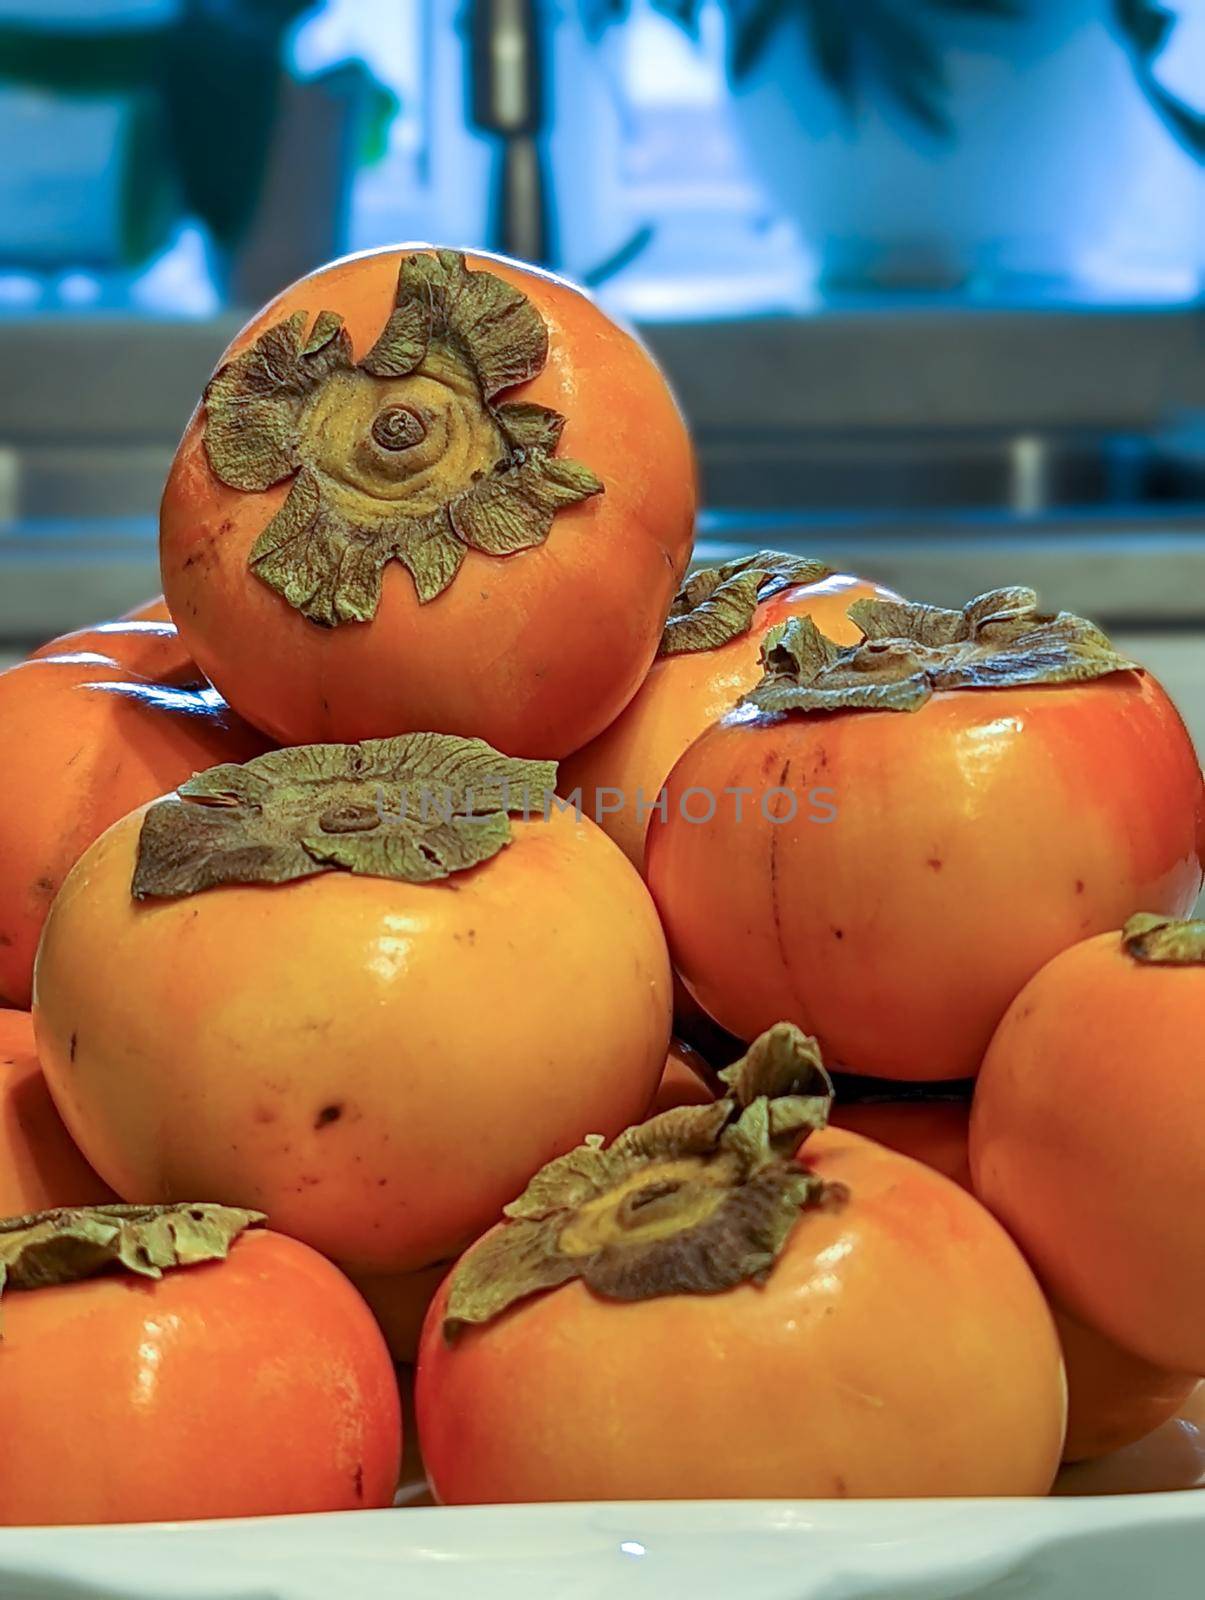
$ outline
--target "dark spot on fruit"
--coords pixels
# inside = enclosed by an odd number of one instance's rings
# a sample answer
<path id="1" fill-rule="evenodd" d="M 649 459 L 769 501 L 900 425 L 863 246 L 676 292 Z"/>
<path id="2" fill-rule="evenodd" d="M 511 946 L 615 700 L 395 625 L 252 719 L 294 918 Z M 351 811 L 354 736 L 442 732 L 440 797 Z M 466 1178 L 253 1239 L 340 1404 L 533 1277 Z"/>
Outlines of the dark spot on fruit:
<path id="1" fill-rule="evenodd" d="M 8 947 L 12 945 L 13 941 L 11 936 L 5 933 L 0 933 L 0 946 Z"/>
<path id="2" fill-rule="evenodd" d="M 848 1495 L 848 1486 L 846 1480 L 840 1474 L 834 1475 L 833 1485 L 834 1497 L 844 1497 Z"/>
<path id="3" fill-rule="evenodd" d="M 69 1046 L 69 1061 L 74 1062 L 76 1058 L 78 1042 L 78 1032 L 73 1032 L 70 1037 Z"/>
<path id="4" fill-rule="evenodd" d="M 189 570 L 196 562 L 199 558 L 199 552 L 194 551 L 182 562 L 182 570 Z"/>
<path id="5" fill-rule="evenodd" d="M 278 1120 L 278 1112 L 271 1107 L 258 1103 L 253 1109 L 253 1119 L 257 1124 L 266 1125 L 274 1123 Z"/>
<path id="6" fill-rule="evenodd" d="M 1083 880 L 1077 879 L 1075 885 L 1075 891 L 1077 895 L 1083 894 L 1085 890 L 1085 885 Z"/>
<path id="7" fill-rule="evenodd" d="M 362 1465 L 357 1465 L 353 1477 L 355 1493 L 358 1500 L 363 1500 L 364 1496 L 364 1473 Z"/>
<path id="8" fill-rule="evenodd" d="M 35 889 L 42 894 L 53 895 L 55 892 L 55 884 L 48 876 L 39 876 L 35 882 Z"/>
<path id="9" fill-rule="evenodd" d="M 932 870 L 937 871 L 942 870 L 944 864 L 942 860 L 936 857 L 927 859 L 927 864 Z"/>
<path id="10" fill-rule="evenodd" d="M 326 1127 L 340 1119 L 343 1115 L 344 1107 L 342 1103 L 331 1103 L 320 1109 L 316 1116 L 314 1126 L 316 1130 Z"/>
<path id="11" fill-rule="evenodd" d="M 835 927 L 832 929 L 833 937 L 838 940 L 842 940 L 844 937 L 844 930 Z"/>

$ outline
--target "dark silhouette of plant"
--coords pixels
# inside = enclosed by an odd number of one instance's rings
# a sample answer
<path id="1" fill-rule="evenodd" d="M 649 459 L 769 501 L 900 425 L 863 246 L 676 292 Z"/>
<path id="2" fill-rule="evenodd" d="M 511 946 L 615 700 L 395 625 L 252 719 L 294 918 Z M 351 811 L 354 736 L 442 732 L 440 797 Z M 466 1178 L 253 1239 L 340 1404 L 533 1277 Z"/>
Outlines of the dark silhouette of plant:
<path id="1" fill-rule="evenodd" d="M 729 22 L 730 73 L 738 83 L 756 66 L 779 31 L 792 21 L 797 22 L 808 44 L 817 75 L 854 115 L 868 94 L 878 90 L 893 100 L 918 124 L 937 137 L 949 137 L 954 131 L 945 105 L 948 83 L 941 44 L 934 34 L 934 21 L 944 14 L 1012 21 L 1026 15 L 1025 0 L 720 0 Z M 630 0 L 578 0 L 586 28 L 594 36 L 630 15 Z M 697 35 L 704 0 L 653 0 L 653 6 L 693 36 Z"/>

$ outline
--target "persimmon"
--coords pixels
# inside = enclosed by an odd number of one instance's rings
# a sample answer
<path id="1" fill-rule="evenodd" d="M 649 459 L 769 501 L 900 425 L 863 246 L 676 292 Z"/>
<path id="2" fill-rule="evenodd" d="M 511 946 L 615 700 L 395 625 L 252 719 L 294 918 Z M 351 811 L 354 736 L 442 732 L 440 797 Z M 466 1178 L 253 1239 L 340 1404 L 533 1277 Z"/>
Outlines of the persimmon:
<path id="1" fill-rule="evenodd" d="M 104 1203 L 117 1198 L 88 1165 L 64 1127 L 46 1085 L 37 1056 L 31 1018 L 28 1012 L 0 1009 L 0 1217 L 36 1212 L 55 1207 Z"/>
<path id="2" fill-rule="evenodd" d="M 0 1283 L 4 1286 L 0 1403 L 5 1420 L 5 1448 L 0 1454 L 0 1525 L 104 1523 L 249 1516 L 387 1507 L 392 1501 L 401 1455 L 401 1408 L 391 1360 L 369 1309 L 337 1268 L 297 1241 L 257 1229 L 259 1214 L 206 1205 L 59 1210 L 0 1222 Z"/>
<path id="3" fill-rule="evenodd" d="M 163 685 L 205 687 L 206 681 L 180 640 L 178 631 L 170 621 L 125 618 L 91 625 L 54 638 L 33 651 L 27 659 L 65 659 L 84 666 L 104 661 Z"/>
<path id="4" fill-rule="evenodd" d="M 407 245 L 346 258 L 306 277 L 269 303 L 233 341 L 188 426 L 168 478 L 161 510 L 161 561 L 166 601 L 198 663 L 241 714 L 283 743 L 364 739 L 432 728 L 487 740 L 513 756 L 560 757 L 588 741 L 619 714 L 648 669 L 693 541 L 695 486 L 690 440 L 671 393 L 647 352 L 571 284 L 500 257 Z"/>
<path id="5" fill-rule="evenodd" d="M 171 624 L 154 622 L 111 623 L 51 642 L 31 658 L 0 673 L 0 738 L 7 755 L 0 777 L 0 998 L 12 1007 L 29 1008 L 34 954 L 47 910 L 70 866 L 107 827 L 130 810 L 171 789 L 198 770 L 228 760 L 243 760 L 266 748 L 263 737 L 235 716 L 188 659 Z"/>
<path id="6" fill-rule="evenodd" d="M 1033 977 L 1006 1012 L 987 1051 L 973 1106 L 969 1141 L 974 1189 L 1013 1233 L 1054 1295 L 1072 1314 L 1150 1363 L 1176 1371 L 1205 1375 L 1205 1018 L 1205 924 L 1138 914 L 1120 932 L 1104 933 L 1060 953 Z"/>
<path id="7" fill-rule="evenodd" d="M 708 1104 L 715 1100 L 717 1093 L 714 1074 L 702 1055 L 691 1046 L 676 1038 L 671 1040 L 662 1075 L 648 1110 L 648 1116 L 658 1115 L 675 1107 Z"/>
<path id="8" fill-rule="evenodd" d="M 541 1172 L 499 1225 L 469 1250 L 436 1295 L 424 1327 L 417 1374 L 416 1411 L 424 1458 L 436 1496 L 447 1503 L 554 1500 L 1043 1494 L 1060 1461 L 1065 1403 L 1062 1363 L 1054 1327 L 1039 1286 L 1007 1234 L 969 1194 L 924 1166 L 850 1133 L 820 1130 L 830 1094 L 813 1041 L 784 1026 L 768 1033 L 724 1076 L 729 1092 L 713 1105 L 674 1110 L 623 1135 L 607 1149 L 594 1141 Z"/>
<path id="9" fill-rule="evenodd" d="M 172 620 L 163 595 L 157 595 L 122 614 L 122 620 L 138 620 L 168 622 Z"/>
<path id="10" fill-rule="evenodd" d="M 441 1261 L 413 1271 L 387 1274 L 348 1274 L 376 1317 L 394 1362 L 411 1365 L 416 1358 L 423 1320 L 438 1287 L 453 1265 L 453 1261 Z"/>
<path id="11" fill-rule="evenodd" d="M 301 747 L 199 774 L 171 797 L 117 823 L 85 854 L 58 894 L 42 940 L 35 983 L 35 1023 L 44 1070 L 66 1123 L 95 1167 L 122 1196 L 159 1201 L 201 1193 L 270 1212 L 274 1225 L 362 1274 L 409 1272 L 456 1256 L 542 1163 L 592 1132 L 613 1134 L 645 1110 L 664 1066 L 670 1031 L 670 974 L 663 936 L 647 888 L 614 845 L 592 824 L 552 804 L 555 764 L 510 760 L 480 742 L 435 734 L 354 745 Z"/>
<path id="12" fill-rule="evenodd" d="M 968 1148 L 969 1098 L 936 1098 L 880 1099 L 845 1102 L 838 1095 L 830 1114 L 830 1125 L 860 1134 L 927 1165 L 970 1191 L 971 1187 Z"/>
<path id="13" fill-rule="evenodd" d="M 1177 1413 L 1196 1387 L 1197 1378 L 1147 1363 L 1053 1303 L 1051 1307 L 1064 1356 L 1068 1389 L 1068 1417 L 1063 1459 L 1070 1463 L 1096 1458 L 1141 1439 Z M 970 1100 L 956 1099 L 877 1100 L 843 1105 L 838 1099 L 831 1113 L 831 1124 L 858 1132 L 932 1167 L 969 1190 L 972 1186 L 968 1145 Z"/>
<path id="14" fill-rule="evenodd" d="M 861 598 L 898 598 L 892 591 L 853 576 L 837 573 L 820 561 L 776 552 L 761 552 L 690 573 L 677 594 L 665 627 L 657 658 L 637 693 L 611 725 L 561 766 L 559 778 L 562 795 L 580 793 L 582 809 L 620 845 L 634 865 L 642 869 L 648 822 L 672 766 L 699 734 L 731 709 L 756 685 L 762 674 L 760 651 L 767 634 L 793 616 L 810 616 L 824 634 L 839 643 L 855 643 L 862 635 L 848 615 L 849 606 Z"/>
<path id="15" fill-rule="evenodd" d="M 1203 814 L 1201 770 L 1181 718 L 1156 680 L 1118 654 L 1097 628 L 1068 614 L 1041 617 L 1032 590 L 1006 590 L 979 597 L 961 612 L 863 599 L 849 609 L 867 639 L 849 648 L 827 642 L 809 618 L 794 618 L 767 641 L 765 678 L 740 707 L 703 734 L 677 762 L 668 781 L 666 815 L 651 818 L 645 867 L 681 978 L 709 1014 L 746 1040 L 781 1016 L 815 1032 L 835 1067 L 905 1081 L 973 1077 L 997 1022 L 1024 983 L 1055 953 L 1146 906 L 1173 916 L 1188 912 L 1203 881 L 1195 842 Z"/>

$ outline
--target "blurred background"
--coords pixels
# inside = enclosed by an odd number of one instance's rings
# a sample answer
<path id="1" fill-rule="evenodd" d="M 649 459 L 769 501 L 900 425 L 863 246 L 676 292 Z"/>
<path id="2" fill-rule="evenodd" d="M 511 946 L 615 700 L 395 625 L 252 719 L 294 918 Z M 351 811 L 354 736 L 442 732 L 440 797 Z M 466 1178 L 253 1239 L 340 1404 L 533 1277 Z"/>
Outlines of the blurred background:
<path id="1" fill-rule="evenodd" d="M 670 373 L 699 439 L 705 502 L 701 556 L 770 544 L 813 553 L 949 605 L 1000 582 L 1031 581 L 1051 605 L 1069 605 L 1109 623 L 1179 694 L 1200 741 L 1205 729 L 1205 0 L 0 0 L 0 654 L 119 610 L 155 591 L 156 499 L 178 435 L 218 354 L 245 315 L 289 280 L 338 253 L 415 238 L 502 249 L 564 270 L 640 329 Z"/>

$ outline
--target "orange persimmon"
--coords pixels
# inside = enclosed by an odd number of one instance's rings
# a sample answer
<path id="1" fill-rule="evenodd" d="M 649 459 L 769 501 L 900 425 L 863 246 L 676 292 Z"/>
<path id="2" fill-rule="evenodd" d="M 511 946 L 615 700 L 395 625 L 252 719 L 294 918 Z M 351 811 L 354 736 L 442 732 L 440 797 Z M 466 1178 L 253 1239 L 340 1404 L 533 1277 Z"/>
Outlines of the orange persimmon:
<path id="1" fill-rule="evenodd" d="M 46 1085 L 36 1052 L 31 1016 L 26 1012 L 0 1009 L 0 1217 L 15 1216 L 61 1206 L 95 1204 L 117 1199 L 89 1166 L 64 1127 Z"/>
<path id="2" fill-rule="evenodd" d="M 1051 1307 L 1064 1355 L 1068 1389 L 1068 1420 L 1063 1459 L 1071 1463 L 1098 1457 L 1141 1439 L 1177 1413 L 1196 1387 L 1197 1378 L 1147 1363 L 1052 1303 Z M 968 1143 L 970 1100 L 913 1099 L 897 1101 L 878 1100 L 834 1106 L 830 1122 L 874 1139 L 941 1172 L 969 1190 L 971 1183 Z"/>
<path id="3" fill-rule="evenodd" d="M 646 1114 L 653 1116 L 680 1106 L 707 1104 L 716 1098 L 712 1070 L 701 1054 L 691 1046 L 676 1038 L 671 1040 L 662 1076 Z"/>
<path id="4" fill-rule="evenodd" d="M 1044 1494 L 1055 1477 L 1063 1436 L 1066 1395 L 1055 1328 L 1039 1287 L 1008 1235 L 966 1191 L 918 1163 L 845 1131 L 814 1132 L 798 1156 L 793 1149 L 824 1117 L 817 1059 L 795 1030 L 774 1028 L 725 1077 L 730 1093 L 716 1105 L 676 1111 L 630 1131 L 605 1152 L 586 1148 L 544 1170 L 502 1224 L 470 1249 L 437 1293 L 423 1329 L 415 1406 L 424 1458 L 436 1497 L 448 1503 L 595 1499 L 794 1498 Z"/>
<path id="5" fill-rule="evenodd" d="M 1205 1376 L 1205 1214 L 1201 1205 L 1205 1175 L 1205 925 L 1143 914 L 1130 919 L 1121 933 L 1101 934 L 1057 955 L 1023 988 L 1004 1016 L 987 1051 L 973 1105 L 969 1142 L 975 1191 L 1012 1232 L 1054 1295 L 1079 1319 L 1155 1365 Z"/>
<path id="6" fill-rule="evenodd" d="M 63 885 L 46 926 L 35 976 L 35 1023 L 45 1074 L 69 1128 L 100 1173 L 125 1197 L 163 1201 L 201 1194 L 267 1211 L 275 1225 L 358 1272 L 376 1276 L 421 1269 L 455 1256 L 544 1161 L 592 1132 L 611 1135 L 645 1111 L 664 1066 L 670 1031 L 670 974 L 663 936 L 647 889 L 618 849 L 592 824 L 531 797 L 553 792 L 554 764 L 511 761 L 478 741 L 419 734 L 354 746 L 299 747 L 200 775 L 175 796 L 117 823 L 85 855 Z"/>
<path id="7" fill-rule="evenodd" d="M 559 782 L 563 796 L 580 792 L 582 809 L 614 839 L 641 870 L 649 817 L 673 765 L 698 735 L 735 705 L 762 677 L 761 650 L 767 634 L 793 616 L 810 616 L 824 634 L 839 643 L 853 643 L 862 636 L 847 611 L 859 598 L 897 598 L 892 591 L 853 576 L 835 573 L 820 562 L 776 552 L 762 552 L 690 573 L 676 597 L 656 659 L 640 689 L 613 723 L 560 767 Z"/>
<path id="8" fill-rule="evenodd" d="M 158 595 L 136 606 L 122 614 L 122 620 L 138 620 L 168 622 L 172 620 L 163 595 Z"/>
<path id="9" fill-rule="evenodd" d="M 7 754 L 0 777 L 0 999 L 11 1005 L 28 1008 L 33 959 L 45 915 L 68 869 L 105 828 L 135 807 L 169 790 L 198 770 L 226 760 L 243 760 L 266 748 L 263 737 L 235 716 L 189 661 L 170 622 L 124 622 L 101 625 L 44 645 L 35 656 L 0 673 L 0 739 Z"/>
<path id="10" fill-rule="evenodd" d="M 248 1214 L 192 1205 L 164 1218 L 148 1207 L 129 1220 L 106 1209 L 44 1213 L 41 1225 L 22 1229 L 23 1249 L 16 1255 L 14 1225 L 0 1223 L 10 1277 L 3 1298 L 3 1342 L 0 1348 L 0 1405 L 5 1419 L 5 1448 L 0 1454 L 0 1525 L 104 1523 L 252 1516 L 386 1507 L 393 1498 L 401 1455 L 401 1407 L 392 1364 L 370 1310 L 338 1269 L 304 1245 L 273 1232 L 238 1232 Z M 120 1267 L 117 1238 L 147 1237 L 156 1275 L 125 1269 L 87 1277 L 108 1263 Z M 66 1271 L 47 1243 L 57 1233 L 76 1229 L 93 1245 L 89 1265 Z M 42 1247 L 51 1285 L 22 1288 L 22 1271 L 35 1272 Z"/>
<path id="11" fill-rule="evenodd" d="M 350 1278 L 371 1309 L 378 1322 L 394 1361 L 400 1364 L 412 1364 L 416 1357 L 422 1325 L 429 1306 L 440 1284 L 453 1265 L 453 1261 L 441 1261 L 413 1271 L 387 1274 L 348 1273 Z"/>
<path id="12" fill-rule="evenodd" d="M 427 728 L 485 739 L 514 756 L 562 757 L 602 730 L 632 697 L 648 668 L 693 541 L 695 482 L 690 440 L 671 393 L 647 351 L 584 295 L 563 280 L 499 257 L 407 245 L 343 259 L 295 283 L 255 317 L 229 348 L 185 433 L 167 482 L 161 510 L 161 562 L 167 604 L 197 662 L 241 714 L 283 743 L 387 736 Z"/>
<path id="13" fill-rule="evenodd" d="M 981 597 L 962 611 L 865 601 L 851 609 L 868 640 L 844 649 L 825 641 L 809 619 L 792 619 L 768 659 L 766 676 L 745 704 L 705 732 L 677 762 L 669 779 L 666 815 L 652 817 L 645 866 L 680 976 L 706 1012 L 743 1039 L 783 1016 L 815 1032 L 835 1067 L 899 1080 L 941 1080 L 974 1076 L 997 1022 L 1024 983 L 1057 951 L 1146 907 L 1178 916 L 1192 907 L 1202 882 L 1196 844 L 1203 808 L 1201 771 L 1183 722 L 1157 681 L 1116 654 L 1100 632 L 1079 618 L 1038 616 L 1032 591 L 1008 590 Z"/>

